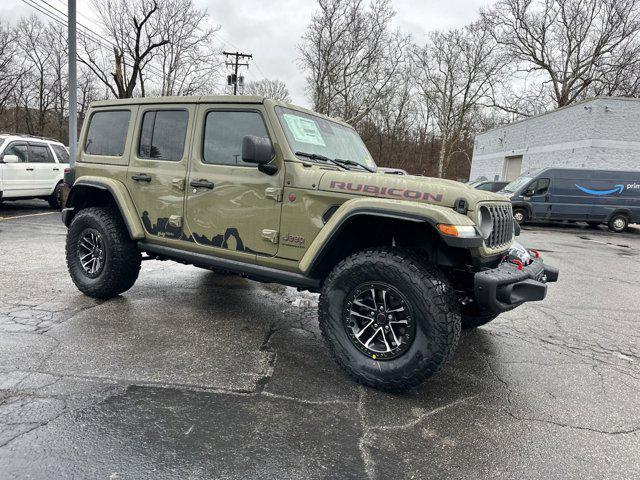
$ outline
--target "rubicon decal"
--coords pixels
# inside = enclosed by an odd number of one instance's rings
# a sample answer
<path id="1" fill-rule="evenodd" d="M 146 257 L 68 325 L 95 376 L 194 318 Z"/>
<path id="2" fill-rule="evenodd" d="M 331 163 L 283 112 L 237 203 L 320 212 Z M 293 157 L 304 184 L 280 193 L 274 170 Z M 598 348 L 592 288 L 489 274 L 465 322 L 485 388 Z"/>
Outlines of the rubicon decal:
<path id="1" fill-rule="evenodd" d="M 441 193 L 433 194 L 416 190 L 412 190 L 392 187 L 381 187 L 373 185 L 360 184 L 356 184 L 349 182 L 335 181 L 331 181 L 330 188 L 352 192 L 358 192 L 368 194 L 386 196 L 413 200 L 442 201 L 443 196 Z"/>
<path id="2" fill-rule="evenodd" d="M 603 190 L 588 189 L 577 184 L 574 184 L 577 188 L 585 193 L 592 195 L 609 195 L 617 193 L 620 194 L 624 191 L 625 187 L 624 185 L 620 184 L 615 185 L 613 189 Z"/>

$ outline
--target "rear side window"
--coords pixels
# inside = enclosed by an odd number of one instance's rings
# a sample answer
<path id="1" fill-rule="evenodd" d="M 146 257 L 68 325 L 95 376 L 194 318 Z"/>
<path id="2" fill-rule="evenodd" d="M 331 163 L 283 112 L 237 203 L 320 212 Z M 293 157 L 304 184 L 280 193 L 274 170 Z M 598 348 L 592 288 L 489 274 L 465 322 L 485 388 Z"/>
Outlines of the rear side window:
<path id="1" fill-rule="evenodd" d="M 69 154 L 66 149 L 63 146 L 55 144 L 51 144 L 51 146 L 60 164 L 61 163 L 69 163 Z"/>
<path id="2" fill-rule="evenodd" d="M 28 148 L 26 144 L 14 143 L 5 148 L 3 155 L 15 155 L 19 158 L 20 162 L 24 163 L 28 162 Z"/>
<path id="3" fill-rule="evenodd" d="M 29 144 L 29 162 L 34 163 L 54 163 L 54 160 L 50 150 L 47 145 L 35 144 Z"/>
<path id="4" fill-rule="evenodd" d="M 109 111 L 95 112 L 91 117 L 84 148 L 85 153 L 93 155 L 110 156 L 123 156 L 131 112 L 127 110 L 121 110 L 119 111 Z"/>
<path id="5" fill-rule="evenodd" d="M 206 115 L 205 124 L 203 152 L 203 162 L 209 164 L 230 165 L 251 166 L 242 160 L 242 143 L 244 136 L 251 135 L 262 137 L 269 137 L 262 117 L 258 112 L 244 111 L 211 111 Z"/>
<path id="6" fill-rule="evenodd" d="M 188 112 L 180 110 L 159 110 L 145 112 L 143 118 L 138 149 L 138 157 L 157 160 L 177 161 L 181 160 L 183 156 L 188 120 Z"/>

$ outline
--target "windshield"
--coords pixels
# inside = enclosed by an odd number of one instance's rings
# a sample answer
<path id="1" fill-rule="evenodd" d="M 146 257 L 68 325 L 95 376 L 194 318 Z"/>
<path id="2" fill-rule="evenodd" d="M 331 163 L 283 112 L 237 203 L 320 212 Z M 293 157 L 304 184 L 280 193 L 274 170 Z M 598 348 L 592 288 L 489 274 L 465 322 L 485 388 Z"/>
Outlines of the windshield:
<path id="1" fill-rule="evenodd" d="M 508 184 L 502 190 L 511 193 L 515 192 L 520 188 L 532 180 L 532 177 L 522 176 L 516 179 Z"/>
<path id="2" fill-rule="evenodd" d="M 293 152 L 302 152 L 324 156 L 332 159 L 349 160 L 362 164 L 371 169 L 375 169 L 376 165 L 366 147 L 358 134 L 354 129 L 318 116 L 282 107 L 276 107 L 276 112 L 289 144 Z"/>

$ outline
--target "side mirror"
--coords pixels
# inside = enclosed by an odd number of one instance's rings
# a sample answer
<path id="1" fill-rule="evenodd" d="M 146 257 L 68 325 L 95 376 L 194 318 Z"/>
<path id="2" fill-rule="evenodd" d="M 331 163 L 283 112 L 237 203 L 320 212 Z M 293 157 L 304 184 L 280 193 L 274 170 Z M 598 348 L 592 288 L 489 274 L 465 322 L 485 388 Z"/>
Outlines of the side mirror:
<path id="1" fill-rule="evenodd" d="M 531 188 L 527 188 L 523 193 L 523 196 L 525 196 L 529 197 L 534 195 L 535 191 Z"/>
<path id="2" fill-rule="evenodd" d="M 242 147 L 242 157 L 243 161 L 260 165 L 264 165 L 268 163 L 273 159 L 275 152 L 272 144 L 269 138 L 250 135 L 248 135 L 243 138 Z"/>
<path id="3" fill-rule="evenodd" d="M 17 155 L 11 154 L 6 154 L 2 159 L 4 163 L 19 163 L 20 161 L 19 157 Z"/>

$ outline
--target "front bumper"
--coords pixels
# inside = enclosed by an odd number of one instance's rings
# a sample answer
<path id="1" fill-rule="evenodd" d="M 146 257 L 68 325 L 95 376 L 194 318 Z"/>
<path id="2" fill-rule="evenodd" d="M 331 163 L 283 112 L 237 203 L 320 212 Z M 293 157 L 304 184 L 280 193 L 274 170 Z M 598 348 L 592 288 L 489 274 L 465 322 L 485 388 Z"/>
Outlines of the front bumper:
<path id="1" fill-rule="evenodd" d="M 484 314 L 496 314 L 510 310 L 526 302 L 544 300 L 547 290 L 547 283 L 557 281 L 559 270 L 547 265 L 540 259 L 532 259 L 528 265 L 517 264 L 510 261 L 504 261 L 495 268 L 479 272 L 474 275 L 474 290 L 475 302 Z"/>

